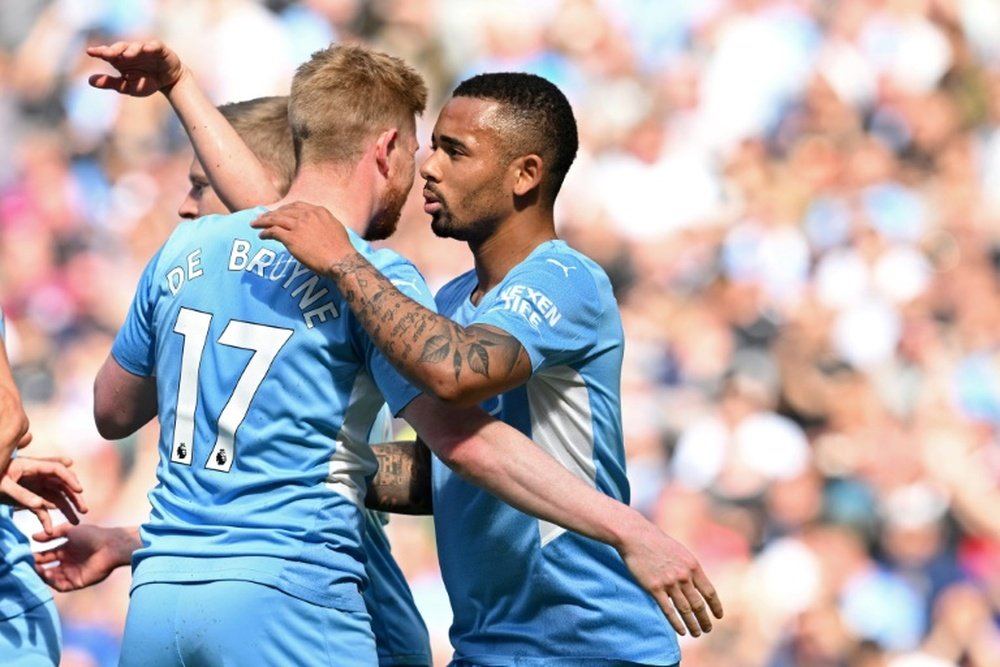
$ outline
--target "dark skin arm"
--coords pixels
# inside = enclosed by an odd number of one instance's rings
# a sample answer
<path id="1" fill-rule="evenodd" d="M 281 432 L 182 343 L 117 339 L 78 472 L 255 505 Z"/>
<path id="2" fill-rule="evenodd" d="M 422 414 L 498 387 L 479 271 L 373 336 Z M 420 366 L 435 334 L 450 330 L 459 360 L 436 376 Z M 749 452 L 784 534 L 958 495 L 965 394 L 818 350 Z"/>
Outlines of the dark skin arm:
<path id="1" fill-rule="evenodd" d="M 379 468 L 368 489 L 365 504 L 368 509 L 400 514 L 423 515 L 432 514 L 431 469 L 431 458 L 430 451 L 424 443 L 419 440 L 415 442 L 399 441 L 371 445 L 379 463 Z"/>
<path id="2" fill-rule="evenodd" d="M 530 359 L 519 341 L 505 332 L 493 327 L 475 324 L 465 327 L 424 307 L 403 294 L 382 274 L 354 250 L 341 224 L 324 208 L 296 201 L 266 214 L 251 223 L 261 230 L 261 238 L 273 238 L 283 243 L 300 262 L 335 282 L 352 310 L 377 346 L 406 378 L 426 392 L 448 403 L 469 406 L 523 384 L 531 375 Z"/>

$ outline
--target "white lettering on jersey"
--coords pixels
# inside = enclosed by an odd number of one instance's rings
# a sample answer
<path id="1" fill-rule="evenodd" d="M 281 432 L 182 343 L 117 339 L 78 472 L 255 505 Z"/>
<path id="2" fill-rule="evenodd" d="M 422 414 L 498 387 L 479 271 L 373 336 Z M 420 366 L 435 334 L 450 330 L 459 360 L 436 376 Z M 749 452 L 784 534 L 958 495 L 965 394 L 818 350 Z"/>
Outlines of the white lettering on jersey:
<path id="1" fill-rule="evenodd" d="M 233 239 L 228 265 L 228 271 L 241 271 L 272 282 L 284 281 L 280 283 L 281 288 L 287 291 L 292 299 L 297 299 L 297 305 L 308 328 L 313 328 L 317 322 L 323 323 L 329 319 L 339 317 L 339 311 L 333 298 L 328 298 L 331 292 L 329 287 L 322 285 L 320 277 L 311 272 L 309 268 L 302 265 L 289 254 L 284 252 L 279 253 L 267 248 L 259 248 L 254 252 L 252 243 L 244 239 Z M 183 275 L 173 278 L 168 274 L 168 287 L 172 280 L 179 280 L 183 284 Z M 189 256 L 188 264 L 189 268 L 193 265 Z M 172 286 L 171 291 L 176 294 Z"/>
<path id="2" fill-rule="evenodd" d="M 186 282 L 200 277 L 205 273 L 201 267 L 201 248 L 197 248 L 188 254 L 183 265 L 176 266 L 170 269 L 166 275 L 166 284 L 168 289 L 175 297 Z"/>
<path id="3" fill-rule="evenodd" d="M 501 303 L 500 308 L 517 314 L 523 317 L 536 331 L 543 320 L 551 326 L 555 326 L 561 318 L 558 309 L 543 292 L 523 285 L 511 285 L 503 290 L 499 297 Z"/>

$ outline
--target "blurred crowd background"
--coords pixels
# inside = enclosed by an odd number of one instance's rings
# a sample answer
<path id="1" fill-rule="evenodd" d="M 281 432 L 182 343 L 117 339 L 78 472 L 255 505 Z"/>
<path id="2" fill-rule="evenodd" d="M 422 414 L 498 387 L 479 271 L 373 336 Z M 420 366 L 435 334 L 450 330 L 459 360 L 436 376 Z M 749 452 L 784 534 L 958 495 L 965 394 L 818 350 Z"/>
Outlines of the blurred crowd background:
<path id="1" fill-rule="evenodd" d="M 296 2 L 237 0 L 0 0 L 0 301 L 8 317 L 9 348 L 35 434 L 34 452 L 72 455 L 93 509 L 86 521 L 117 526 L 144 520 L 156 454 L 155 426 L 126 441 L 104 442 L 93 427 L 90 390 L 145 263 L 176 223 L 192 151 L 162 96 L 135 100 L 87 87 L 87 75 L 109 69 L 84 55 L 85 45 L 156 36 L 177 50 L 216 103 L 287 92 L 294 67 L 333 40 L 362 40 L 409 60 L 428 78 L 433 98 L 418 133 L 425 145 L 440 105 L 458 81 L 478 71 L 532 71 L 557 82 L 575 105 L 582 148 L 563 190 L 557 217 L 561 235 L 604 265 L 614 283 L 628 334 L 623 397 L 632 503 L 697 554 L 722 595 L 728 614 L 709 636 L 682 640 L 685 667 L 988 667 L 1000 664 L 1000 4 L 992 0 L 324 0 Z M 57 597 L 64 624 L 66 666 L 115 665 L 127 599 L 129 572 L 120 571 L 96 588 Z M 430 521 L 400 516 L 388 526 L 395 550 L 429 625 L 440 665 L 448 661 L 448 607 L 438 574 Z M 433 238 L 416 188 L 391 246 L 416 262 L 434 288 L 472 264 L 464 245 Z"/>

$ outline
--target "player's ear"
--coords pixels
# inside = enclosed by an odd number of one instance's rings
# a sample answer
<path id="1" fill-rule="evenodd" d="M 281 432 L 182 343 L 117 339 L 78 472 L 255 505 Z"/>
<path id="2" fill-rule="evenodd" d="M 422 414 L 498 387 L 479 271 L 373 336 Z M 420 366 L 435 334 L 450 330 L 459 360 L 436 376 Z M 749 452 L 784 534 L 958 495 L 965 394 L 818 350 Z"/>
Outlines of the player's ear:
<path id="1" fill-rule="evenodd" d="M 377 139 L 375 155 L 377 166 L 383 177 L 387 177 L 390 169 L 390 157 L 393 151 L 399 150 L 399 132 L 397 128 L 389 128 L 381 133 Z"/>
<path id="2" fill-rule="evenodd" d="M 512 166 L 514 178 L 514 182 L 513 191 L 516 196 L 522 196 L 539 186 L 541 179 L 543 167 L 543 160 L 538 154 L 529 154 L 520 157 L 515 160 Z"/>

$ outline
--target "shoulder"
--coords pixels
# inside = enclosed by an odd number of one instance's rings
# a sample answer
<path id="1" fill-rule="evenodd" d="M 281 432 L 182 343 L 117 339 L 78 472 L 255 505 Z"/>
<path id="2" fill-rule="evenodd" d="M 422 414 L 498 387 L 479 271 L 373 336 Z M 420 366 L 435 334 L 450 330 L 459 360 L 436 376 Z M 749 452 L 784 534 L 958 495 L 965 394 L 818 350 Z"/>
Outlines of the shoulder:
<path id="1" fill-rule="evenodd" d="M 555 293 L 571 292 L 583 299 L 592 299 L 601 302 L 612 296 L 611 284 L 604 270 L 590 258 L 569 246 L 561 240 L 548 242 L 538 247 L 523 261 L 511 270 L 502 282 L 502 286 L 524 284 Z"/>

